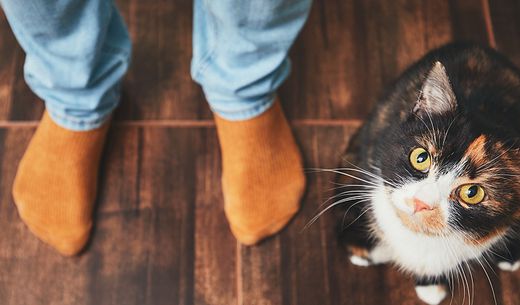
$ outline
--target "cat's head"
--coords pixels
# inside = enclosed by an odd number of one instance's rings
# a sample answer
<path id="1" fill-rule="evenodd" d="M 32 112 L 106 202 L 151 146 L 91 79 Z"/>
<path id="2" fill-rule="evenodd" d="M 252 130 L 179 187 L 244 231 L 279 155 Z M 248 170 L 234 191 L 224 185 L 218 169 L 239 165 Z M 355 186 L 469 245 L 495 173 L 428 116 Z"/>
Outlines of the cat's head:
<path id="1" fill-rule="evenodd" d="M 493 122 L 486 122 L 486 115 L 478 115 L 479 109 L 469 109 L 473 103 L 466 101 L 458 101 L 445 68 L 440 62 L 436 62 L 427 74 L 417 99 L 406 120 L 389 133 L 378 163 L 381 175 L 386 181 L 384 186 L 387 197 L 400 222 L 411 231 L 428 236 L 463 236 L 467 243 L 476 245 L 485 244 L 508 233 L 509 229 L 520 220 L 520 158 L 518 138 L 511 138 L 506 131 L 493 127 Z"/>

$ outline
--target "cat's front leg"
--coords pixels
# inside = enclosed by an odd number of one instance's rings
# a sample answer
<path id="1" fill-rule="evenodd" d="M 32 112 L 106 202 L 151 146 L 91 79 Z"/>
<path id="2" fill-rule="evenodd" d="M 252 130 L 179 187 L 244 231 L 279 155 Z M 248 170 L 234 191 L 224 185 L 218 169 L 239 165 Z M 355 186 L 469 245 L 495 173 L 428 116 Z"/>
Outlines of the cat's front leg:
<path id="1" fill-rule="evenodd" d="M 495 260 L 499 268 L 504 271 L 514 272 L 520 269 L 520 239 L 516 238 L 516 239 L 506 241 L 505 247 L 499 250 L 500 251 L 495 251 Z"/>
<path id="2" fill-rule="evenodd" d="M 448 282 L 445 277 L 437 278 L 426 278 L 416 277 L 415 282 L 415 289 L 418 297 L 424 302 L 430 305 L 437 305 L 445 299 L 448 293 Z"/>
<path id="3" fill-rule="evenodd" d="M 347 250 L 351 263 L 355 265 L 364 267 L 372 265 L 381 264 L 391 261 L 390 250 L 378 239 L 370 233 L 371 222 L 371 218 L 370 214 L 366 212 L 365 208 L 355 203 L 346 208 L 346 212 L 342 211 L 339 224 L 340 240 Z"/>
<path id="4" fill-rule="evenodd" d="M 389 262 L 391 258 L 390 256 L 389 249 L 381 243 L 378 243 L 370 248 L 366 247 L 361 247 L 358 245 L 348 245 L 347 247 L 349 251 L 349 258 L 352 264 L 365 267 L 372 265 L 383 264 Z"/>

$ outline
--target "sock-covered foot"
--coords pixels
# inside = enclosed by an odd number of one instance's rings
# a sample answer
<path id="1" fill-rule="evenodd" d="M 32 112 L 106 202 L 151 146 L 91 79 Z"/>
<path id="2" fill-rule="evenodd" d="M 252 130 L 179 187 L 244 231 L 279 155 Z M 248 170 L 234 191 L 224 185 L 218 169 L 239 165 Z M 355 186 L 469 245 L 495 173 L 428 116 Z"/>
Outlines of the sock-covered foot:
<path id="1" fill-rule="evenodd" d="M 228 121 L 215 115 L 215 117 L 222 155 L 223 171 L 222 181 L 226 215 L 229 221 L 232 232 L 241 243 L 251 245 L 266 237 L 276 233 L 284 227 L 287 223 L 298 211 L 305 184 L 301 158 L 299 151 L 280 105 L 277 101 L 269 110 L 257 117 L 243 121 Z"/>
<path id="2" fill-rule="evenodd" d="M 32 232 L 39 238 L 53 247 L 62 254 L 68 256 L 77 254 L 87 242 L 92 224 L 92 209 L 96 194 L 97 178 L 99 162 L 108 127 L 108 123 L 97 129 L 89 131 L 73 131 L 62 128 L 52 121 L 46 111 L 20 163 L 13 187 L 13 196 L 20 216 Z"/>

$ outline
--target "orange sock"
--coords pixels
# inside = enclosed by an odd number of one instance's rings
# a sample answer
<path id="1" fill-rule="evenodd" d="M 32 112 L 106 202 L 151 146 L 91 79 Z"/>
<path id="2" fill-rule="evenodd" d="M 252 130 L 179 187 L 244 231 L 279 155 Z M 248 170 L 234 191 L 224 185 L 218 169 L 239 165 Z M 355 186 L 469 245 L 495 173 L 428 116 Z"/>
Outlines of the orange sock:
<path id="1" fill-rule="evenodd" d="M 20 216 L 32 232 L 39 238 L 53 247 L 62 254 L 68 256 L 77 254 L 87 242 L 92 224 L 92 209 L 96 194 L 97 178 L 100 157 L 108 128 L 108 123 L 97 129 L 89 131 L 73 131 L 62 128 L 52 121 L 46 111 L 20 163 L 13 187 L 13 196 Z"/>
<path id="2" fill-rule="evenodd" d="M 222 181 L 226 215 L 233 233 L 240 242 L 247 245 L 251 245 L 266 237 L 276 233 L 283 228 L 299 209 L 301 197 L 304 191 L 305 181 L 300 154 L 286 119 L 278 101 L 269 110 L 255 118 L 243 121 L 228 121 L 215 115 L 215 117 L 222 155 L 223 171 Z"/>

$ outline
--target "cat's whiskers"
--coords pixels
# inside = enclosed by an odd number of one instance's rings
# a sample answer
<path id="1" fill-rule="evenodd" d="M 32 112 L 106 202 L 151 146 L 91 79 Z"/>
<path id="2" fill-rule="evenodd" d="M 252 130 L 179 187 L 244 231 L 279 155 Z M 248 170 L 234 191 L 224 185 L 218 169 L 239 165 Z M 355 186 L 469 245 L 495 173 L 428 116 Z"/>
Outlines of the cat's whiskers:
<path id="1" fill-rule="evenodd" d="M 489 252 L 494 254 L 495 255 L 499 255 L 496 253 L 491 249 L 487 249 L 484 253 L 480 253 L 480 254 L 472 250 L 471 250 L 477 258 L 478 260 L 478 257 L 482 257 L 487 265 L 494 274 L 495 276 L 499 276 L 498 275 L 494 270 L 492 266 L 490 265 L 485 256 L 486 252 Z M 477 244 L 481 247 L 485 247 L 480 241 L 472 237 L 468 234 L 464 234 L 463 232 L 463 236 L 465 236 L 465 238 Z"/>
<path id="2" fill-rule="evenodd" d="M 365 211 L 364 211 L 355 219 L 345 227 L 344 228 L 344 229 L 348 228 L 352 225 L 359 219 L 369 211 L 373 209 L 372 207 L 368 206 Z"/>
<path id="3" fill-rule="evenodd" d="M 385 183 L 393 186 L 394 184 L 375 174 L 356 166 L 356 168 L 334 168 L 330 169 L 316 168 L 307 169 L 319 172 L 329 172 L 346 176 L 365 183 L 366 184 L 342 184 L 337 188 L 350 187 L 358 187 L 360 188 L 345 191 L 330 197 L 325 202 L 320 205 L 318 209 L 322 208 L 325 205 L 332 200 L 341 197 L 349 195 L 355 195 L 338 200 L 327 206 L 311 219 L 304 227 L 302 231 L 307 229 L 313 224 L 326 212 L 337 205 L 353 201 L 357 201 L 348 208 L 344 216 L 344 219 L 352 207 L 371 200 L 372 196 L 371 192 L 381 186 L 381 183 Z M 345 173 L 344 171 L 351 171 L 369 176 L 365 179 L 361 178 L 352 174 Z M 353 221 L 355 221 L 367 211 L 364 212 Z"/>
<path id="4" fill-rule="evenodd" d="M 337 185 L 337 187 L 335 187 L 327 189 L 327 191 L 333 191 L 348 187 L 360 187 L 370 189 L 376 189 L 376 187 L 370 185 L 356 184 L 344 184 L 333 182 L 331 183 Z"/>
<path id="5" fill-rule="evenodd" d="M 395 184 L 387 180 L 382 177 L 363 169 L 353 168 L 349 168 L 343 167 L 345 168 L 338 168 L 334 169 L 337 170 L 341 171 L 344 170 L 348 171 L 352 171 L 364 174 L 372 178 L 376 179 L 376 181 L 379 181 L 395 187 L 397 187 Z"/>
<path id="6" fill-rule="evenodd" d="M 321 211 L 308 222 L 304 227 L 302 231 L 308 229 L 311 225 L 317 221 L 319 217 L 323 215 L 325 212 L 338 205 L 344 203 L 351 201 L 358 200 L 364 200 L 368 201 L 372 198 L 362 195 L 357 195 L 359 196 L 354 196 L 342 199 L 335 202 L 331 204 Z"/>
<path id="7" fill-rule="evenodd" d="M 462 304 L 464 304 L 466 296 L 466 292 L 468 292 L 468 299 L 469 297 L 469 286 L 465 273 L 462 266 L 458 263 L 453 271 L 456 272 L 456 276 L 459 290 L 462 283 L 463 299 Z M 453 247 L 447 242 L 445 238 L 442 238 L 441 240 L 443 243 L 446 251 L 447 250 L 448 251 L 448 255 L 452 258 L 456 256 Z M 452 300 L 450 301 L 450 305 L 453 298 L 453 293 L 452 295 Z M 442 236 L 445 237 L 447 236 Z"/>
<path id="8" fill-rule="evenodd" d="M 348 214 L 351 209 L 356 206 L 362 203 L 364 203 L 370 201 L 370 199 L 366 199 L 355 203 L 348 208 L 345 212 L 342 218 L 341 226 L 342 230 L 343 230 L 349 227 L 347 225 L 345 228 L 345 221 Z M 366 208 L 370 208 L 368 205 Z M 362 206 L 361 209 L 363 208 Z"/>
<path id="9" fill-rule="evenodd" d="M 349 190 L 337 194 L 330 197 L 323 203 L 318 207 L 318 209 L 322 208 L 325 205 L 332 200 L 337 198 L 343 196 L 351 194 L 368 194 L 367 191 L 368 190 Z"/>
<path id="10" fill-rule="evenodd" d="M 498 276 L 490 264 L 487 260 L 485 256 L 481 253 L 476 252 L 476 251 L 469 248 L 469 252 L 470 250 L 475 258 L 475 259 L 485 273 L 487 279 L 494 298 L 495 305 L 497 305 L 497 302 L 495 290 L 487 270 L 480 259 L 481 258 L 482 258 L 489 268 L 494 272 L 495 276 Z M 482 243 L 468 234 L 464 232 L 459 232 L 463 237 L 464 238 L 471 241 L 476 243 L 480 246 L 483 247 Z M 459 224 L 460 226 L 460 221 L 456 220 Z M 467 264 L 466 260 L 463 262 Z M 490 251 L 492 250 L 487 250 Z"/>
<path id="11" fill-rule="evenodd" d="M 447 129 L 445 132 L 445 133 L 442 144 L 440 147 L 442 149 L 444 146 L 449 132 L 452 126 L 455 121 L 459 116 L 459 114 L 458 114 L 454 116 Z"/>
<path id="12" fill-rule="evenodd" d="M 371 186 L 377 187 L 380 185 L 375 182 L 371 181 L 346 173 L 340 171 L 335 169 L 326 169 L 314 168 L 310 168 L 307 170 L 312 170 L 316 172 L 328 172 L 338 174 L 349 177 L 368 184 L 369 185 L 373 185 Z"/>
<path id="13" fill-rule="evenodd" d="M 476 255 L 476 259 L 479 264 L 484 272 L 488 281 L 490 287 L 492 292 L 495 305 L 497 305 L 496 293 L 495 292 L 494 287 L 492 283 L 489 275 L 484 266 L 480 260 L 481 259 L 477 256 Z M 488 264 L 489 266 L 489 263 Z"/>
<path id="14" fill-rule="evenodd" d="M 434 146 L 438 146 L 440 144 L 438 141 L 437 137 L 438 129 L 437 131 L 434 125 L 430 111 L 427 109 L 425 109 L 426 114 L 427 114 L 432 128 L 432 132 L 433 142 Z"/>
<path id="15" fill-rule="evenodd" d="M 347 160 L 346 159 L 346 163 L 350 164 L 350 165 L 366 174 L 384 182 L 385 182 L 388 184 L 390 184 L 386 176 L 385 178 L 381 173 L 381 169 L 377 167 L 374 165 L 370 165 L 370 167 L 378 173 L 381 175 L 377 175 L 376 173 L 371 172 L 368 170 L 364 169 L 359 166 L 358 166 Z"/>
<path id="16" fill-rule="evenodd" d="M 462 304 L 464 304 L 466 296 L 466 292 L 468 294 L 469 304 L 471 303 L 471 300 L 469 286 L 469 282 L 467 278 L 466 274 L 464 270 L 464 265 L 460 264 L 458 266 L 460 269 L 462 275 L 461 279 L 463 284 L 463 299 Z"/>
<path id="17" fill-rule="evenodd" d="M 469 274 L 471 281 L 471 290 L 469 286 L 468 288 L 469 300 L 469 304 L 472 305 L 474 301 L 474 296 L 475 288 L 474 290 L 475 285 L 474 284 L 474 280 L 471 267 L 468 263 L 467 261 L 463 261 L 463 262 L 465 265 Z M 470 293 L 471 291 L 471 295 Z"/>
<path id="18" fill-rule="evenodd" d="M 454 287 L 454 276 L 458 278 L 457 279 L 458 287 L 460 287 L 460 282 L 457 274 L 454 275 L 454 272 L 456 272 L 456 270 L 450 269 L 448 272 L 447 276 L 448 282 L 449 292 L 453 291 Z M 451 294 L 450 303 L 450 305 L 452 304 L 454 295 L 453 293 L 449 293 Z M 446 243 L 444 238 L 442 240 L 445 245 L 445 248 L 449 248 Z M 448 252 L 448 253 L 451 257 L 453 254 L 454 253 Z"/>
<path id="19" fill-rule="evenodd" d="M 431 129 L 430 128 L 422 118 L 416 114 L 414 114 L 416 118 L 418 118 L 423 124 L 427 129 L 429 134 L 428 140 L 433 143 L 435 143 L 435 134 L 433 130 Z"/>
<path id="20" fill-rule="evenodd" d="M 488 162 L 476 168 L 477 173 L 488 169 L 498 162 L 501 157 L 507 153 L 511 151 L 516 143 L 516 141 L 514 141 L 513 144 L 501 153 Z"/>

